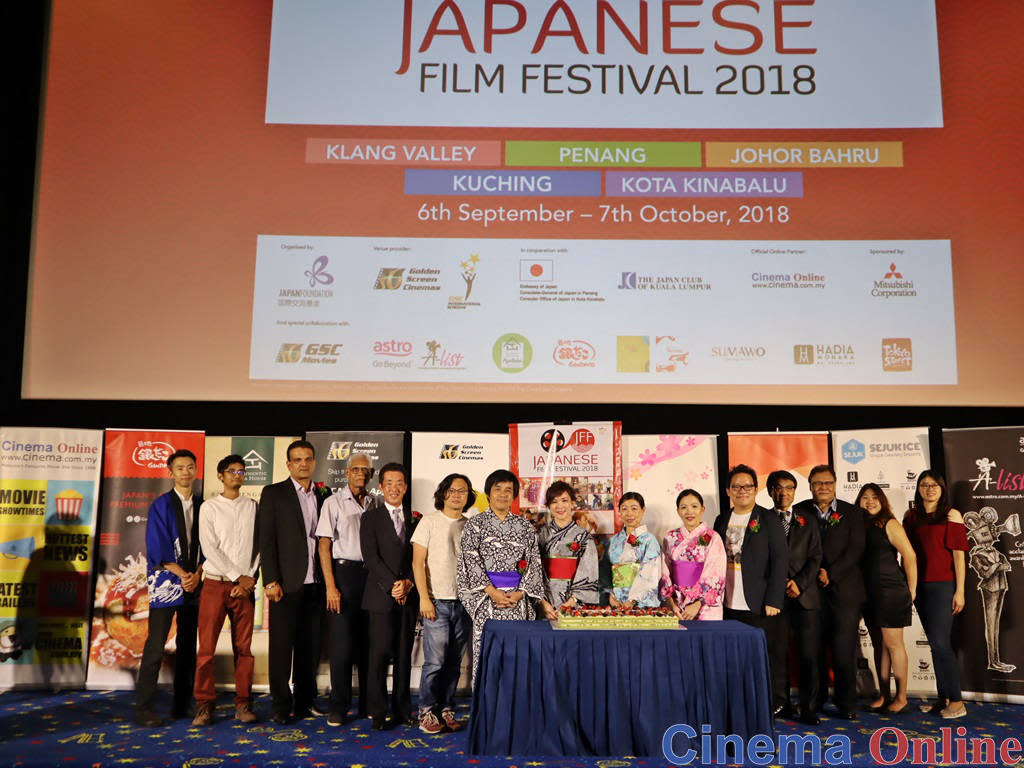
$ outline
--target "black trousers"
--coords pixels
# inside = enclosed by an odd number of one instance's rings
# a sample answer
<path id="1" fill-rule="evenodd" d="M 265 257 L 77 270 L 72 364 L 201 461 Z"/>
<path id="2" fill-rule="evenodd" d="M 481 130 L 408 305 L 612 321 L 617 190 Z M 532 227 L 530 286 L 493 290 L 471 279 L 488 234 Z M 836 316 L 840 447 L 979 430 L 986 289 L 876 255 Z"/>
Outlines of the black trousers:
<path id="1" fill-rule="evenodd" d="M 365 716 L 367 708 L 368 668 L 368 613 L 361 607 L 367 576 L 366 568 L 359 562 L 347 562 L 343 564 L 335 563 L 333 571 L 336 585 L 341 594 L 341 609 L 339 614 L 328 612 L 330 673 L 331 683 L 330 708 L 344 713 L 348 711 L 352 698 L 352 670 L 354 664 L 357 670 L 360 695 L 359 714 Z"/>
<path id="2" fill-rule="evenodd" d="M 821 633 L 818 662 L 820 687 L 816 708 L 821 708 L 827 696 L 828 686 L 828 651 L 830 651 L 834 678 L 833 702 L 840 711 L 854 711 L 856 703 L 856 673 L 860 604 L 849 605 L 825 599 L 821 613 Z"/>
<path id="3" fill-rule="evenodd" d="M 307 584 L 297 591 L 285 593 L 280 601 L 270 603 L 270 621 L 268 663 L 269 681 L 274 713 L 284 715 L 309 709 L 316 695 L 316 675 L 320 657 L 322 620 L 325 604 L 325 592 L 322 584 Z M 291 676 L 292 686 L 288 685 Z"/>
<path id="4" fill-rule="evenodd" d="M 370 645 L 368 671 L 367 710 L 370 716 L 376 718 L 386 717 L 388 709 L 387 680 L 387 666 L 389 659 L 393 662 L 392 687 L 390 706 L 392 716 L 399 720 L 407 719 L 412 711 L 410 690 L 411 656 L 416 620 L 418 613 L 415 600 L 403 606 L 396 605 L 386 612 L 369 611 L 369 641 Z"/>
<path id="5" fill-rule="evenodd" d="M 772 673 L 774 706 L 790 705 L 789 690 L 790 674 L 789 653 L 791 639 L 795 635 L 799 662 L 799 703 L 801 712 L 812 712 L 819 698 L 819 675 L 818 662 L 821 622 L 820 609 L 803 609 L 795 600 L 787 598 L 785 607 L 779 621 L 773 623 L 768 642 Z"/>
<path id="6" fill-rule="evenodd" d="M 164 649 L 173 621 L 177 616 L 176 647 L 174 659 L 174 670 L 172 715 L 176 717 L 185 715 L 191 703 L 196 664 L 196 651 L 199 607 L 197 601 L 190 601 L 178 607 L 149 607 L 148 632 L 139 669 L 136 690 L 136 708 L 140 711 L 153 711 L 159 674 L 164 655 Z"/>

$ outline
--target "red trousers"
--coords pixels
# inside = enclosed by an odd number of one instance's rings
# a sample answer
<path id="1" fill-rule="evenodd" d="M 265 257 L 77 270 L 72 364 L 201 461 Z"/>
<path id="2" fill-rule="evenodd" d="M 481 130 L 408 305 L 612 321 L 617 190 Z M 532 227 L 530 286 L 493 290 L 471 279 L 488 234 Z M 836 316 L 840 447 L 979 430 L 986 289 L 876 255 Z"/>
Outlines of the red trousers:
<path id="1" fill-rule="evenodd" d="M 225 618 L 229 617 L 235 669 L 235 706 L 250 703 L 254 664 L 254 658 L 251 652 L 251 641 L 254 624 L 255 609 L 253 596 L 231 597 L 232 583 L 206 579 L 203 585 L 199 608 L 198 627 L 199 650 L 197 654 L 194 693 L 197 703 L 215 702 L 216 697 L 213 662 L 217 643 Z"/>

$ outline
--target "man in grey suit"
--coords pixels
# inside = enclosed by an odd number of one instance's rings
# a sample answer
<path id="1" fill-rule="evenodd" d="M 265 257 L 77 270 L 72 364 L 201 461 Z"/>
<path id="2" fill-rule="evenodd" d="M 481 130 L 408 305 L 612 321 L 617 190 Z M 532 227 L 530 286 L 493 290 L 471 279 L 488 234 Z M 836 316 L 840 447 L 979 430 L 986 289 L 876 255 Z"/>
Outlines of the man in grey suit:
<path id="1" fill-rule="evenodd" d="M 325 600 L 322 575 L 316 552 L 316 531 L 321 505 L 331 493 L 311 483 L 316 461 L 313 446 L 303 439 L 290 443 L 287 452 L 287 465 L 290 477 L 284 481 L 264 487 L 259 504 L 257 522 L 260 556 L 266 596 L 271 600 L 268 665 L 273 708 L 272 721 L 278 724 L 288 724 L 292 717 L 302 719 L 315 713 L 316 675 L 320 654 L 321 624 Z M 289 683 L 290 676 L 294 686 L 294 696 Z"/>

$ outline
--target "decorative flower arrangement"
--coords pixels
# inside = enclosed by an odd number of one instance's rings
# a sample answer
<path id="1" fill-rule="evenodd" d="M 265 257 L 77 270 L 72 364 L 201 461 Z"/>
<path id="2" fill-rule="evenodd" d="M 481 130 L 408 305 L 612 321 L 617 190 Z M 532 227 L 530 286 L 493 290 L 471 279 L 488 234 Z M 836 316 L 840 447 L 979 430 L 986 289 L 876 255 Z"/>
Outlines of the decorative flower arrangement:
<path id="1" fill-rule="evenodd" d="M 753 533 L 759 532 L 760 528 L 760 522 L 758 518 L 751 518 L 748 525 L 748 529 Z"/>

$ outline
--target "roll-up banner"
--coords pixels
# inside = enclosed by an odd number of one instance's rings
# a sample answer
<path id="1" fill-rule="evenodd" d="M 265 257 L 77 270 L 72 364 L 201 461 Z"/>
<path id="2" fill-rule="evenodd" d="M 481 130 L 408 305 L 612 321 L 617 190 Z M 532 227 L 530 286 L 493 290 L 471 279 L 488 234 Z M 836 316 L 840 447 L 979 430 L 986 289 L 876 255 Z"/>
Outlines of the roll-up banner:
<path id="1" fill-rule="evenodd" d="M 509 434 L 438 432 L 434 433 L 414 432 L 412 436 L 412 502 L 414 513 L 427 514 L 434 509 L 434 493 L 441 480 L 449 474 L 458 473 L 469 477 L 472 487 L 476 493 L 476 504 L 465 514 L 470 517 L 487 508 L 487 500 L 484 494 L 484 481 L 493 470 L 509 466 Z"/>
<path id="2" fill-rule="evenodd" d="M 774 504 L 766 489 L 767 475 L 776 470 L 788 470 L 796 477 L 797 485 L 794 503 L 810 497 L 808 475 L 811 467 L 828 462 L 828 432 L 770 432 L 766 433 L 728 433 L 728 465 L 746 464 L 757 472 L 758 488 L 756 503 L 769 509 L 773 508 Z"/>
<path id="3" fill-rule="evenodd" d="M 149 606 L 147 580 L 145 534 L 149 507 L 156 498 L 173 488 L 166 461 L 175 450 L 188 449 L 197 456 L 196 492 L 201 494 L 204 462 L 204 433 L 200 431 L 176 431 L 107 429 L 104 442 L 101 521 L 97 551 L 97 580 L 94 601 L 87 688 L 132 688 L 147 635 Z M 161 680 L 170 680 L 170 670 L 166 665 L 161 671 Z M 173 629 L 166 647 L 174 649 Z"/>
<path id="4" fill-rule="evenodd" d="M 386 463 L 403 461 L 405 442 L 405 433 L 384 431 L 320 431 L 306 433 L 305 437 L 314 447 L 317 462 L 313 477 L 316 483 L 323 484 L 334 493 L 347 485 L 345 469 L 352 454 L 363 454 L 367 456 L 374 470 L 374 476 L 368 484 L 369 492 L 379 497 L 379 470 Z"/>
<path id="5" fill-rule="evenodd" d="M 546 489 L 553 481 L 563 480 L 574 486 L 580 506 L 586 508 L 591 529 L 600 534 L 612 534 L 621 526 L 617 510 L 617 501 L 622 492 L 621 422 L 578 422 L 569 424 L 535 423 L 509 424 L 510 470 L 519 477 L 521 485 L 519 497 L 512 510 L 536 522 L 546 519 L 547 511 L 544 502 Z"/>
<path id="6" fill-rule="evenodd" d="M 965 607 L 959 625 L 959 665 L 962 687 L 975 698 L 1024 704 L 1024 562 L 1024 538 L 1022 534 L 1021 518 L 1024 511 L 1024 426 L 971 429 L 943 430 L 943 442 L 948 485 L 953 505 L 964 517 L 969 547 L 966 564 Z"/>
<path id="7" fill-rule="evenodd" d="M 854 504 L 861 487 L 871 481 L 881 487 L 897 520 L 901 521 L 914 496 L 918 474 L 931 466 L 927 426 L 902 428 L 838 431 L 832 433 L 833 456 L 837 479 L 836 495 L 840 498 Z M 912 695 L 934 695 L 936 690 L 930 647 L 915 608 L 912 614 L 912 624 L 904 631 L 904 643 L 908 656 L 909 669 L 908 692 Z M 873 645 L 863 618 L 860 624 L 861 649 L 865 659 L 873 658 Z M 873 677 L 877 671 L 869 664 Z"/>
<path id="8" fill-rule="evenodd" d="M 89 588 L 102 446 L 102 431 L 0 427 L 0 671 L 0 691 L 16 687 L 81 687 L 85 682 L 88 639 Z"/>
<path id="9" fill-rule="evenodd" d="M 717 435 L 624 435 L 622 439 L 624 491 L 637 491 L 645 498 L 646 508 L 644 524 L 661 542 L 669 530 L 679 527 L 682 523 L 676 512 L 675 500 L 681 490 L 696 489 L 704 499 L 705 509 L 704 521 L 711 526 L 720 509 L 717 463 Z"/>

